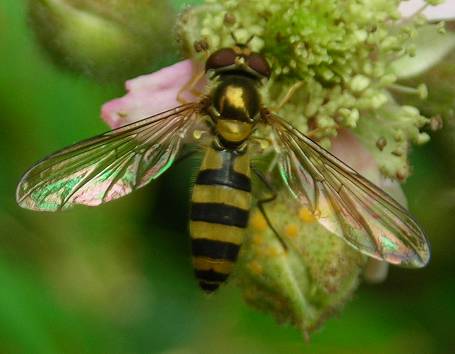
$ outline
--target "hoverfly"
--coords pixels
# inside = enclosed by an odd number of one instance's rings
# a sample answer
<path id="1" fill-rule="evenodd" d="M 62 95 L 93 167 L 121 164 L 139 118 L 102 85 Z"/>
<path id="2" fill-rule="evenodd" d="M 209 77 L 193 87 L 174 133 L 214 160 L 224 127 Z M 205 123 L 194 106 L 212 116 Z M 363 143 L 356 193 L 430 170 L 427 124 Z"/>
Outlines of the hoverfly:
<path id="1" fill-rule="evenodd" d="M 251 147 L 255 138 L 253 134 L 261 125 L 269 128 L 277 147 L 276 165 L 285 185 L 300 205 L 309 208 L 320 223 L 341 237 L 350 245 L 368 256 L 394 264 L 411 267 L 422 267 L 429 261 L 430 252 L 424 233 L 406 210 L 387 194 L 331 154 L 262 104 L 259 88 L 271 75 L 271 69 L 265 57 L 243 45 L 215 50 L 206 61 L 205 70 L 214 84 L 212 90 L 197 102 L 188 103 L 67 147 L 47 157 L 30 168 L 21 179 L 17 189 L 17 203 L 24 208 L 43 211 L 55 211 L 69 208 L 76 204 L 94 206 L 114 200 L 142 187 L 165 172 L 181 154 L 186 141 L 198 144 L 194 131 L 201 126 L 209 133 L 210 143 L 203 147 L 205 152 L 192 192 L 189 227 L 192 240 L 193 265 L 201 288 L 207 292 L 214 292 L 229 276 L 246 233 L 252 201 L 251 173 L 255 171 L 251 161 L 255 153 Z M 273 231 L 262 204 L 258 200 L 258 205 Z"/>

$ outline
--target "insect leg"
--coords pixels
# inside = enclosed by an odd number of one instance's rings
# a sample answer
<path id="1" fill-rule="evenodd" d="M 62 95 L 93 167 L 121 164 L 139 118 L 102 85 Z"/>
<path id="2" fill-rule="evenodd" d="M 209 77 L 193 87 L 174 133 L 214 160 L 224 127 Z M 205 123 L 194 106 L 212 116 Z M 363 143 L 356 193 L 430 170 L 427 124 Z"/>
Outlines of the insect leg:
<path id="1" fill-rule="evenodd" d="M 196 90 L 195 89 L 200 80 L 204 77 L 205 73 L 203 70 L 202 70 L 197 73 L 193 75 L 191 79 L 184 85 L 179 89 L 177 96 L 177 101 L 183 104 L 188 103 L 187 98 L 186 100 L 183 93 L 188 92 L 195 96 L 202 94 L 202 93 Z"/>
<path id="2" fill-rule="evenodd" d="M 252 143 L 256 143 L 259 147 L 259 152 L 262 154 L 266 154 L 269 150 L 273 149 L 273 151 L 280 151 L 280 150 L 279 146 L 275 140 L 274 136 L 271 137 L 273 138 L 254 137 L 251 139 Z M 266 170 L 266 174 L 270 174 L 276 166 L 278 162 L 280 154 L 276 153 Z"/>
<path id="3" fill-rule="evenodd" d="M 271 196 L 260 200 L 258 200 L 257 204 L 260 211 L 267 223 L 270 228 L 277 238 L 281 244 L 284 250 L 287 251 L 288 247 L 282 238 L 272 224 L 265 211 L 264 204 L 274 201 L 277 197 L 276 191 L 274 188 L 258 169 L 251 165 L 252 170 L 259 179 L 269 191 L 271 194 Z"/>
<path id="4" fill-rule="evenodd" d="M 298 89 L 303 85 L 303 81 L 298 81 L 291 86 L 285 96 L 284 96 L 276 107 L 273 107 L 272 111 L 276 111 L 275 112 L 281 109 L 291 98 Z"/>
<path id="5" fill-rule="evenodd" d="M 189 150 L 180 156 L 175 160 L 173 164 L 174 166 L 179 163 L 182 162 L 188 158 L 192 156 L 199 151 L 195 150 Z"/>

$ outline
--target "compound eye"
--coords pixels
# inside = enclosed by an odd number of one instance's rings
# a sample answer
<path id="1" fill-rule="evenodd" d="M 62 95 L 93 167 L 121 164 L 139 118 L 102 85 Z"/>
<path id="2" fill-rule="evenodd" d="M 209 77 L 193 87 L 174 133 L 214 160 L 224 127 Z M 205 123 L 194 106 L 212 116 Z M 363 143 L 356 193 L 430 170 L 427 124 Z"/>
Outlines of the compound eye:
<path id="1" fill-rule="evenodd" d="M 257 53 L 252 53 L 248 56 L 247 60 L 247 64 L 250 68 L 264 77 L 269 78 L 271 74 L 271 70 L 269 65 L 265 58 L 261 55 Z"/>
<path id="2" fill-rule="evenodd" d="M 223 48 L 216 51 L 210 55 L 206 62 L 206 71 L 212 69 L 214 70 L 230 66 L 235 64 L 235 62 L 237 55 L 232 48 Z"/>

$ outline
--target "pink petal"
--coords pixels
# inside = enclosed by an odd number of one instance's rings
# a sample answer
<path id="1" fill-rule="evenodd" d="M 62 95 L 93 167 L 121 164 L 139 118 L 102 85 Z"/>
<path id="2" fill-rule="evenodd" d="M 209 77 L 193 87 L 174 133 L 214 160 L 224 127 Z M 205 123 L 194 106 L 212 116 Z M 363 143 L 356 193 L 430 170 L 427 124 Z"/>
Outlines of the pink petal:
<path id="1" fill-rule="evenodd" d="M 380 172 L 377 164 L 373 156 L 359 141 L 352 133 L 345 129 L 339 131 L 337 137 L 333 139 L 331 152 L 338 158 L 347 164 L 352 168 L 377 185 L 380 181 Z"/>
<path id="2" fill-rule="evenodd" d="M 332 142 L 332 148 L 331 152 L 338 158 L 389 194 L 396 200 L 405 207 L 407 207 L 407 201 L 403 191 L 399 182 L 397 181 L 385 178 L 381 173 L 374 157 L 349 130 L 344 129 L 339 131 L 338 135 Z"/>
<path id="3" fill-rule="evenodd" d="M 439 5 L 435 6 L 428 6 L 423 13 L 429 20 L 437 21 L 438 20 L 446 20 L 455 19 L 455 1 L 451 0 L 446 0 L 445 2 Z M 412 0 L 408 1 L 400 2 L 400 10 L 401 14 L 405 17 L 411 16 L 417 11 L 425 4 L 425 0 Z"/>
<path id="4" fill-rule="evenodd" d="M 109 101 L 102 106 L 101 113 L 102 118 L 108 123 L 111 128 L 116 128 L 139 120 L 177 106 L 181 104 L 177 100 L 177 96 L 181 88 L 190 81 L 195 73 L 200 72 L 201 68 L 197 67 L 191 60 L 185 60 L 178 63 L 160 70 L 154 73 L 137 77 L 131 80 L 127 81 L 125 85 L 128 92 L 125 96 Z M 189 102 L 194 101 L 198 98 L 191 94 L 186 94 L 185 99 Z M 205 81 L 198 85 L 197 89 L 202 89 L 205 84 Z"/>
<path id="5" fill-rule="evenodd" d="M 373 258 L 368 258 L 367 264 L 363 270 L 363 276 L 366 281 L 372 284 L 377 284 L 383 282 L 387 277 L 389 268 L 389 264 L 383 261 L 380 261 Z"/>

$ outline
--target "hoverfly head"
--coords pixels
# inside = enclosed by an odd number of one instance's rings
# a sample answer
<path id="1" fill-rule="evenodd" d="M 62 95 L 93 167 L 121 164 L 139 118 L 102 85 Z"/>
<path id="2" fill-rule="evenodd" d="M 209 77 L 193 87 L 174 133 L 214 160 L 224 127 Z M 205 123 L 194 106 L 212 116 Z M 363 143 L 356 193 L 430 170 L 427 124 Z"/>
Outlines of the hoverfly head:
<path id="1" fill-rule="evenodd" d="M 215 76 L 228 73 L 233 74 L 243 74 L 258 80 L 269 79 L 271 74 L 270 66 L 264 56 L 259 53 L 255 52 L 250 49 L 249 44 L 254 37 L 254 34 L 244 43 L 239 43 L 233 33 L 231 31 L 231 36 L 233 37 L 235 44 L 233 47 L 229 47 L 218 49 L 210 55 L 206 62 L 206 71 L 213 71 Z"/>

